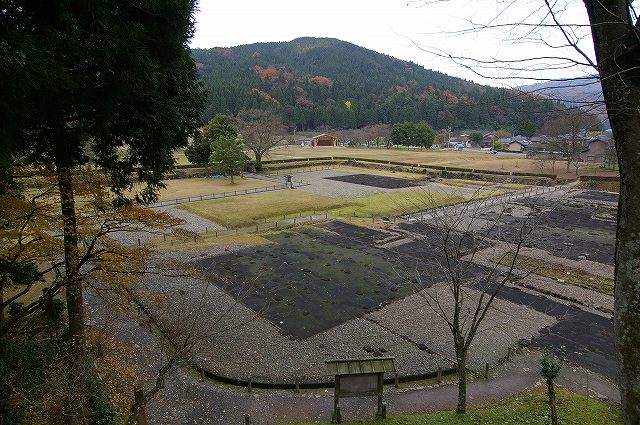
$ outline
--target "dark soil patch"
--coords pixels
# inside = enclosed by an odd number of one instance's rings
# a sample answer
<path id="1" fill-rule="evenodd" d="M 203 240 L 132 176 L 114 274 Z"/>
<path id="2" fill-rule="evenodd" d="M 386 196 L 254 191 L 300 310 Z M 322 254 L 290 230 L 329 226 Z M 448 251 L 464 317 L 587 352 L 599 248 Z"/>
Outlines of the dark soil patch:
<path id="1" fill-rule="evenodd" d="M 197 259 L 193 264 L 202 270 L 212 275 L 214 282 L 254 311 L 266 318 L 284 333 L 294 338 L 306 338 L 382 307 L 387 304 L 444 279 L 443 272 L 430 261 L 426 263 L 415 257 L 418 253 L 432 260 L 438 258 L 439 253 L 430 251 L 429 247 L 422 247 L 423 251 L 418 252 L 417 247 L 392 251 L 376 248 L 351 236 L 355 234 L 369 240 L 382 232 L 370 231 L 345 224 L 333 227 L 344 232 L 344 236 L 317 230 L 307 229 L 272 234 L 267 237 L 273 241 L 273 245 L 249 249 L 214 257 Z M 469 268 L 468 274 L 475 273 L 479 267 Z"/>
<path id="2" fill-rule="evenodd" d="M 409 179 L 397 178 L 384 176 L 365 174 L 353 174 L 355 175 L 350 175 L 330 177 L 326 177 L 325 179 L 333 180 L 362 185 L 387 189 L 398 189 L 419 186 L 421 183 L 417 181 Z"/>
<path id="3" fill-rule="evenodd" d="M 305 338 L 377 309 L 395 299 L 403 297 L 412 292 L 412 288 L 404 284 L 394 271 L 394 264 L 385 251 L 362 244 L 356 240 L 313 230 L 297 231 L 270 235 L 273 245 L 220 256 L 201 259 L 194 262 L 197 267 L 216 276 L 224 276 L 223 280 L 215 279 L 216 283 L 250 308 L 266 318 L 285 333 L 296 338 Z"/>
<path id="4" fill-rule="evenodd" d="M 619 195 L 615 193 L 606 192 L 598 191 L 585 191 L 573 197 L 576 198 L 590 200 L 603 201 L 608 202 L 617 203 L 619 199 Z"/>
<path id="5" fill-rule="evenodd" d="M 582 202 L 568 201 L 562 204 L 540 202 L 539 200 L 535 202 L 537 210 L 528 222 L 535 228 L 525 240 L 524 245 L 530 247 L 546 250 L 551 254 L 558 257 L 576 260 L 583 256 L 587 259 L 606 264 L 614 264 L 616 223 L 612 220 L 615 216 L 615 209 L 610 207 L 589 205 Z M 514 242 L 520 238 L 520 231 L 522 223 L 519 219 L 506 215 L 490 234 L 491 238 Z M 526 205 L 526 200 L 519 203 Z"/>
<path id="6" fill-rule="evenodd" d="M 497 297 L 515 303 L 528 306 L 535 310 L 555 317 L 559 322 L 548 328 L 541 330 L 540 335 L 534 339 L 534 346 L 552 352 L 571 363 L 581 366 L 613 379 L 616 377 L 616 354 L 614 346 L 614 333 L 613 324 L 611 320 L 595 314 L 585 312 L 575 307 L 559 303 L 541 296 L 528 293 L 509 287 L 502 287 Z"/>
<path id="7" fill-rule="evenodd" d="M 371 244 L 383 239 L 393 236 L 386 232 L 354 225 L 340 221 L 331 221 L 318 226 L 320 227 L 329 230 L 338 234 L 343 237 L 356 240 L 365 244 Z"/>

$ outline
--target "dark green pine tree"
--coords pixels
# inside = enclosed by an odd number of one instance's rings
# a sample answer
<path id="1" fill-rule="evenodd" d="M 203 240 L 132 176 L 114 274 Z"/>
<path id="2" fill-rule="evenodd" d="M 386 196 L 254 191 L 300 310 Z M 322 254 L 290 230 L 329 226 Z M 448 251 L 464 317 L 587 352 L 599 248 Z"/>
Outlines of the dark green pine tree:
<path id="1" fill-rule="evenodd" d="M 3 158 L 21 157 L 25 160 L 48 163 L 56 170 L 60 192 L 60 205 L 64 217 L 65 281 L 71 341 L 82 340 L 84 328 L 82 285 L 78 271 L 78 242 L 72 177 L 73 169 L 86 162 L 85 151 L 93 152 L 96 164 L 112 178 L 114 191 L 121 196 L 135 178 L 147 184 L 136 198 L 144 202 L 153 201 L 156 190 L 162 186 L 161 177 L 173 167 L 173 150 L 184 146 L 197 127 L 205 96 L 186 42 L 193 32 L 193 10 L 196 4 L 191 0 L 142 0 L 134 2 L 107 0 L 96 2 L 80 0 L 43 1 L 11 0 L 3 3 L 0 31 L 0 73 L 2 118 L 0 134 Z"/>

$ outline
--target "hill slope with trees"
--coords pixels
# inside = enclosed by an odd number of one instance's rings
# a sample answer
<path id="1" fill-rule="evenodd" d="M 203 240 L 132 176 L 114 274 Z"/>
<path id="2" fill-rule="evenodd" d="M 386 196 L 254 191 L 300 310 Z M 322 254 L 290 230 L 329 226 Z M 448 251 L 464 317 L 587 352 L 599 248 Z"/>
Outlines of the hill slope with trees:
<path id="1" fill-rule="evenodd" d="M 200 77 L 209 89 L 209 99 L 204 118 L 208 120 L 216 114 L 235 114 L 244 109 L 275 109 L 291 127 L 296 126 L 298 130 L 314 129 L 326 126 L 337 128 L 354 128 L 377 123 L 395 124 L 399 122 L 424 120 L 436 129 L 451 128 L 513 128 L 519 121 L 528 120 L 540 127 L 543 121 L 542 113 L 555 108 L 554 104 L 521 92 L 481 85 L 438 72 L 336 39 L 304 37 L 287 42 L 259 43 L 228 48 L 192 49 L 192 56 L 196 62 Z"/>

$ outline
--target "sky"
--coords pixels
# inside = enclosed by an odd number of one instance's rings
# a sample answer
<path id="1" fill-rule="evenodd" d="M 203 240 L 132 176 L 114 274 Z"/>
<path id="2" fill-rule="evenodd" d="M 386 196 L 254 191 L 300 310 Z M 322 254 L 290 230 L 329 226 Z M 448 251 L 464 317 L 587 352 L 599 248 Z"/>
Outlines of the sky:
<path id="1" fill-rule="evenodd" d="M 451 31 L 467 28 L 477 22 L 514 22 L 523 20 L 538 21 L 546 11 L 541 0 L 516 0 L 512 3 L 497 0 L 449 0 L 430 2 L 406 0 L 333 0 L 312 1 L 304 0 L 279 0 L 265 1 L 233 0 L 229 1 L 201 0 L 196 17 L 196 32 L 189 45 L 194 48 L 227 47 L 258 42 L 287 41 L 303 36 L 330 37 L 342 40 L 452 75 L 486 84 L 511 86 L 536 82 L 535 78 L 564 77 L 587 73 L 589 68 L 554 69 L 546 64 L 527 64 L 528 71 L 490 68 L 484 70 L 476 66 L 468 68 L 433 54 L 434 50 L 465 56 L 488 59 L 497 57 L 514 58 L 537 56 L 551 45 L 564 44 L 563 36 L 557 32 L 531 33 L 526 27 L 508 32 L 504 29 L 477 31 L 454 36 Z M 587 23 L 586 13 L 581 0 L 556 0 L 559 20 L 569 23 Z M 576 35 L 587 55 L 593 56 L 590 36 L 583 28 L 575 27 Z M 578 53 L 564 49 L 563 54 L 573 57 Z M 499 76 L 503 79 L 483 78 Z"/>

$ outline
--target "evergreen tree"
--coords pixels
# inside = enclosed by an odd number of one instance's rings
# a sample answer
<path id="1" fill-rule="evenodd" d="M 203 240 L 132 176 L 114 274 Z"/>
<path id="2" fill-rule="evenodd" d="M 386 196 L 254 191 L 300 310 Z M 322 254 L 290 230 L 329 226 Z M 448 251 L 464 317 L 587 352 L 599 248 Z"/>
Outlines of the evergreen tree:
<path id="1" fill-rule="evenodd" d="M 85 325 L 79 264 L 77 220 L 72 169 L 86 162 L 85 152 L 90 149 L 94 154 L 97 165 L 110 177 L 113 191 L 124 201 L 124 191 L 131 188 L 135 178 L 146 185 L 136 197 L 143 202 L 154 201 L 163 175 L 173 167 L 173 150 L 185 145 L 198 123 L 205 97 L 186 43 L 193 31 L 193 0 L 144 0 L 133 3 L 114 0 L 91 2 L 80 0 L 45 2 L 14 0 L 3 4 L 0 51 L 0 80 L 3 87 L 0 105 L 12 105 L 13 111 L 0 126 L 4 155 L 21 155 L 29 161 L 51 164 L 57 176 L 64 227 L 65 284 L 71 341 L 82 340 Z"/>
<path id="2" fill-rule="evenodd" d="M 234 139 L 237 137 L 237 132 L 233 126 L 228 116 L 222 115 L 216 115 L 202 130 L 194 136 L 194 141 L 185 151 L 186 156 L 193 165 L 204 166 L 208 164 L 211 153 L 211 144 L 220 138 L 224 137 Z"/>
<path id="3" fill-rule="evenodd" d="M 210 146 L 211 150 L 211 155 L 209 161 L 209 167 L 213 169 L 214 171 L 223 173 L 230 177 L 232 185 L 234 182 L 234 174 L 244 168 L 245 162 L 245 157 L 240 143 L 234 138 L 226 136 L 223 136 L 212 142 Z"/>

